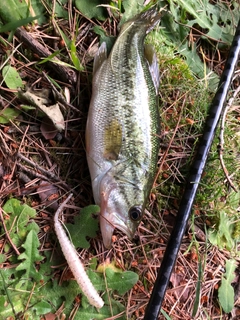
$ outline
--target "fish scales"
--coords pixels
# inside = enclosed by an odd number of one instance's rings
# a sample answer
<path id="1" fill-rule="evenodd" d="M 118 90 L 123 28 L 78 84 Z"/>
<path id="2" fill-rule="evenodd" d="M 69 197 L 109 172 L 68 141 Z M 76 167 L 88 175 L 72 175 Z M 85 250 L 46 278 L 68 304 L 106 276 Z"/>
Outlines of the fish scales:
<path id="1" fill-rule="evenodd" d="M 155 9 L 151 9 L 123 24 L 118 37 L 108 57 L 105 43 L 102 44 L 94 60 L 92 93 L 86 129 L 86 147 L 88 164 L 91 176 L 94 197 L 96 204 L 100 205 L 100 225 L 105 247 L 110 247 L 114 229 L 118 228 L 131 238 L 134 234 L 143 215 L 156 170 L 159 147 L 159 140 L 158 136 L 160 131 L 157 97 L 159 78 L 157 59 L 152 48 L 144 45 L 144 39 L 147 33 L 151 31 L 160 18 Z"/>

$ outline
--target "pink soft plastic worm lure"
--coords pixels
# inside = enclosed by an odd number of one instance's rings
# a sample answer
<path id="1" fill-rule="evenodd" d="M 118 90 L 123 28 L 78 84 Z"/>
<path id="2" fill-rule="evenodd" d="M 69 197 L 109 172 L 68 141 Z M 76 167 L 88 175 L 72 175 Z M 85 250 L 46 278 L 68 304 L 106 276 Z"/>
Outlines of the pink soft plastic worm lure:
<path id="1" fill-rule="evenodd" d="M 55 231 L 63 253 L 66 260 L 75 278 L 83 293 L 87 298 L 90 304 L 94 306 L 99 309 L 103 307 L 104 303 L 102 299 L 94 287 L 87 274 L 75 248 L 67 236 L 63 228 L 62 224 L 59 220 L 59 214 L 61 213 L 62 209 L 66 204 L 69 200 L 73 194 L 70 194 L 65 201 L 64 201 L 56 212 L 54 218 L 54 223 Z"/>

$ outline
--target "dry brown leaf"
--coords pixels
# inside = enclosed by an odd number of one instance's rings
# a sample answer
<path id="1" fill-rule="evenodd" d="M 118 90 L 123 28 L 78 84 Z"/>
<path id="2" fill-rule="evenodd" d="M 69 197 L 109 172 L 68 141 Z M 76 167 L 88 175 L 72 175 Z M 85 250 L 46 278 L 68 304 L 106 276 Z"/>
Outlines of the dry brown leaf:
<path id="1" fill-rule="evenodd" d="M 52 208 L 52 209 L 57 210 L 58 206 L 58 203 L 56 199 L 59 197 L 58 192 L 58 188 L 55 186 L 46 181 L 44 181 L 42 180 L 38 189 L 37 190 L 40 200 L 41 198 L 41 203 Z"/>

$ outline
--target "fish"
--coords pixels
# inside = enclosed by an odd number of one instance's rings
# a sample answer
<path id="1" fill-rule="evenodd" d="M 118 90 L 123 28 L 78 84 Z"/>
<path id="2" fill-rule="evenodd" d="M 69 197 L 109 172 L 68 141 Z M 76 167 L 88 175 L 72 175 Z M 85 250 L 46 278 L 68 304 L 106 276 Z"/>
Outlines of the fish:
<path id="1" fill-rule="evenodd" d="M 108 56 L 107 47 L 105 41 L 101 44 L 94 59 L 93 68 L 92 93 L 88 114 L 86 128 L 86 152 L 95 203 L 100 206 L 100 228 L 105 248 L 110 248 L 112 244 L 112 236 L 115 228 L 119 230 L 132 239 L 143 216 L 156 172 L 159 148 L 160 119 L 158 107 L 158 94 L 160 78 L 157 58 L 152 46 L 144 44 L 145 37 L 157 24 L 160 20 L 160 14 L 155 8 L 151 8 L 122 24 L 119 34 Z"/>

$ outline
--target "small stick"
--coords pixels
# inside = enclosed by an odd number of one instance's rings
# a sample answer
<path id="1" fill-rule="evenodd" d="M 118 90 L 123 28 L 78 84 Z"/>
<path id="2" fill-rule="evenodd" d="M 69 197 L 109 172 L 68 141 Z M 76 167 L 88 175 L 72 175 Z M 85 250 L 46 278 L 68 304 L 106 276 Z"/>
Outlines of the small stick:
<path id="1" fill-rule="evenodd" d="M 220 132 L 219 141 L 220 139 L 219 150 L 219 157 L 221 165 L 227 180 L 230 185 L 235 192 L 237 192 L 237 189 L 233 183 L 228 173 L 228 171 L 225 165 L 223 157 L 224 145 L 224 130 L 225 126 L 226 116 L 234 101 L 240 91 L 240 87 L 238 87 L 235 91 L 233 95 L 229 100 L 223 113 L 222 118 Z"/>
<path id="2" fill-rule="evenodd" d="M 83 264 L 80 260 L 77 252 L 73 245 L 70 241 L 65 232 L 59 219 L 59 215 L 62 211 L 64 207 L 69 200 L 73 196 L 70 194 L 64 202 L 60 206 L 56 212 L 54 218 L 54 223 L 55 231 L 63 253 L 68 264 L 70 269 L 72 272 L 75 278 L 83 293 L 87 298 L 90 304 L 98 308 L 102 308 L 104 304 L 102 299 L 97 292 L 85 271 Z"/>
<path id="3" fill-rule="evenodd" d="M 31 33 L 27 32 L 24 28 L 20 27 L 16 29 L 15 34 L 17 38 L 27 46 L 27 48 L 38 54 L 40 57 L 44 57 L 45 58 L 51 55 L 53 53 L 45 47 L 34 38 Z M 76 84 L 77 80 L 77 76 L 76 72 L 68 67 L 63 66 L 60 64 L 60 60 L 56 57 L 54 57 L 54 59 L 47 61 L 49 62 L 49 66 L 57 73 L 62 80 L 72 85 L 73 86 Z"/>
<path id="4" fill-rule="evenodd" d="M 26 162 L 37 170 L 43 172 L 43 174 L 41 174 L 36 171 L 26 167 L 27 166 L 23 165 L 19 162 L 18 161 L 17 165 L 20 169 L 33 176 L 40 179 L 48 181 L 50 179 L 51 179 L 55 181 L 68 190 L 69 190 L 69 186 L 52 172 L 50 171 L 48 171 L 36 163 L 35 163 L 29 159 L 18 152 L 17 155 L 17 157 Z M 77 191 L 74 191 L 74 195 L 76 192 Z"/>
<path id="5" fill-rule="evenodd" d="M 10 244 L 13 248 L 17 255 L 20 255 L 20 252 L 19 251 L 13 242 L 10 236 L 5 224 L 4 219 L 2 212 L 2 210 L 0 207 L 0 219 L 2 220 L 2 224 L 7 238 Z"/>
<path id="6" fill-rule="evenodd" d="M 52 172 L 46 169 L 45 169 L 39 165 L 35 162 L 29 159 L 19 152 L 17 152 L 17 157 L 26 162 L 33 167 L 38 170 L 44 173 L 45 175 L 51 179 L 52 179 L 59 182 L 61 181 L 59 177 L 58 177 Z"/>

